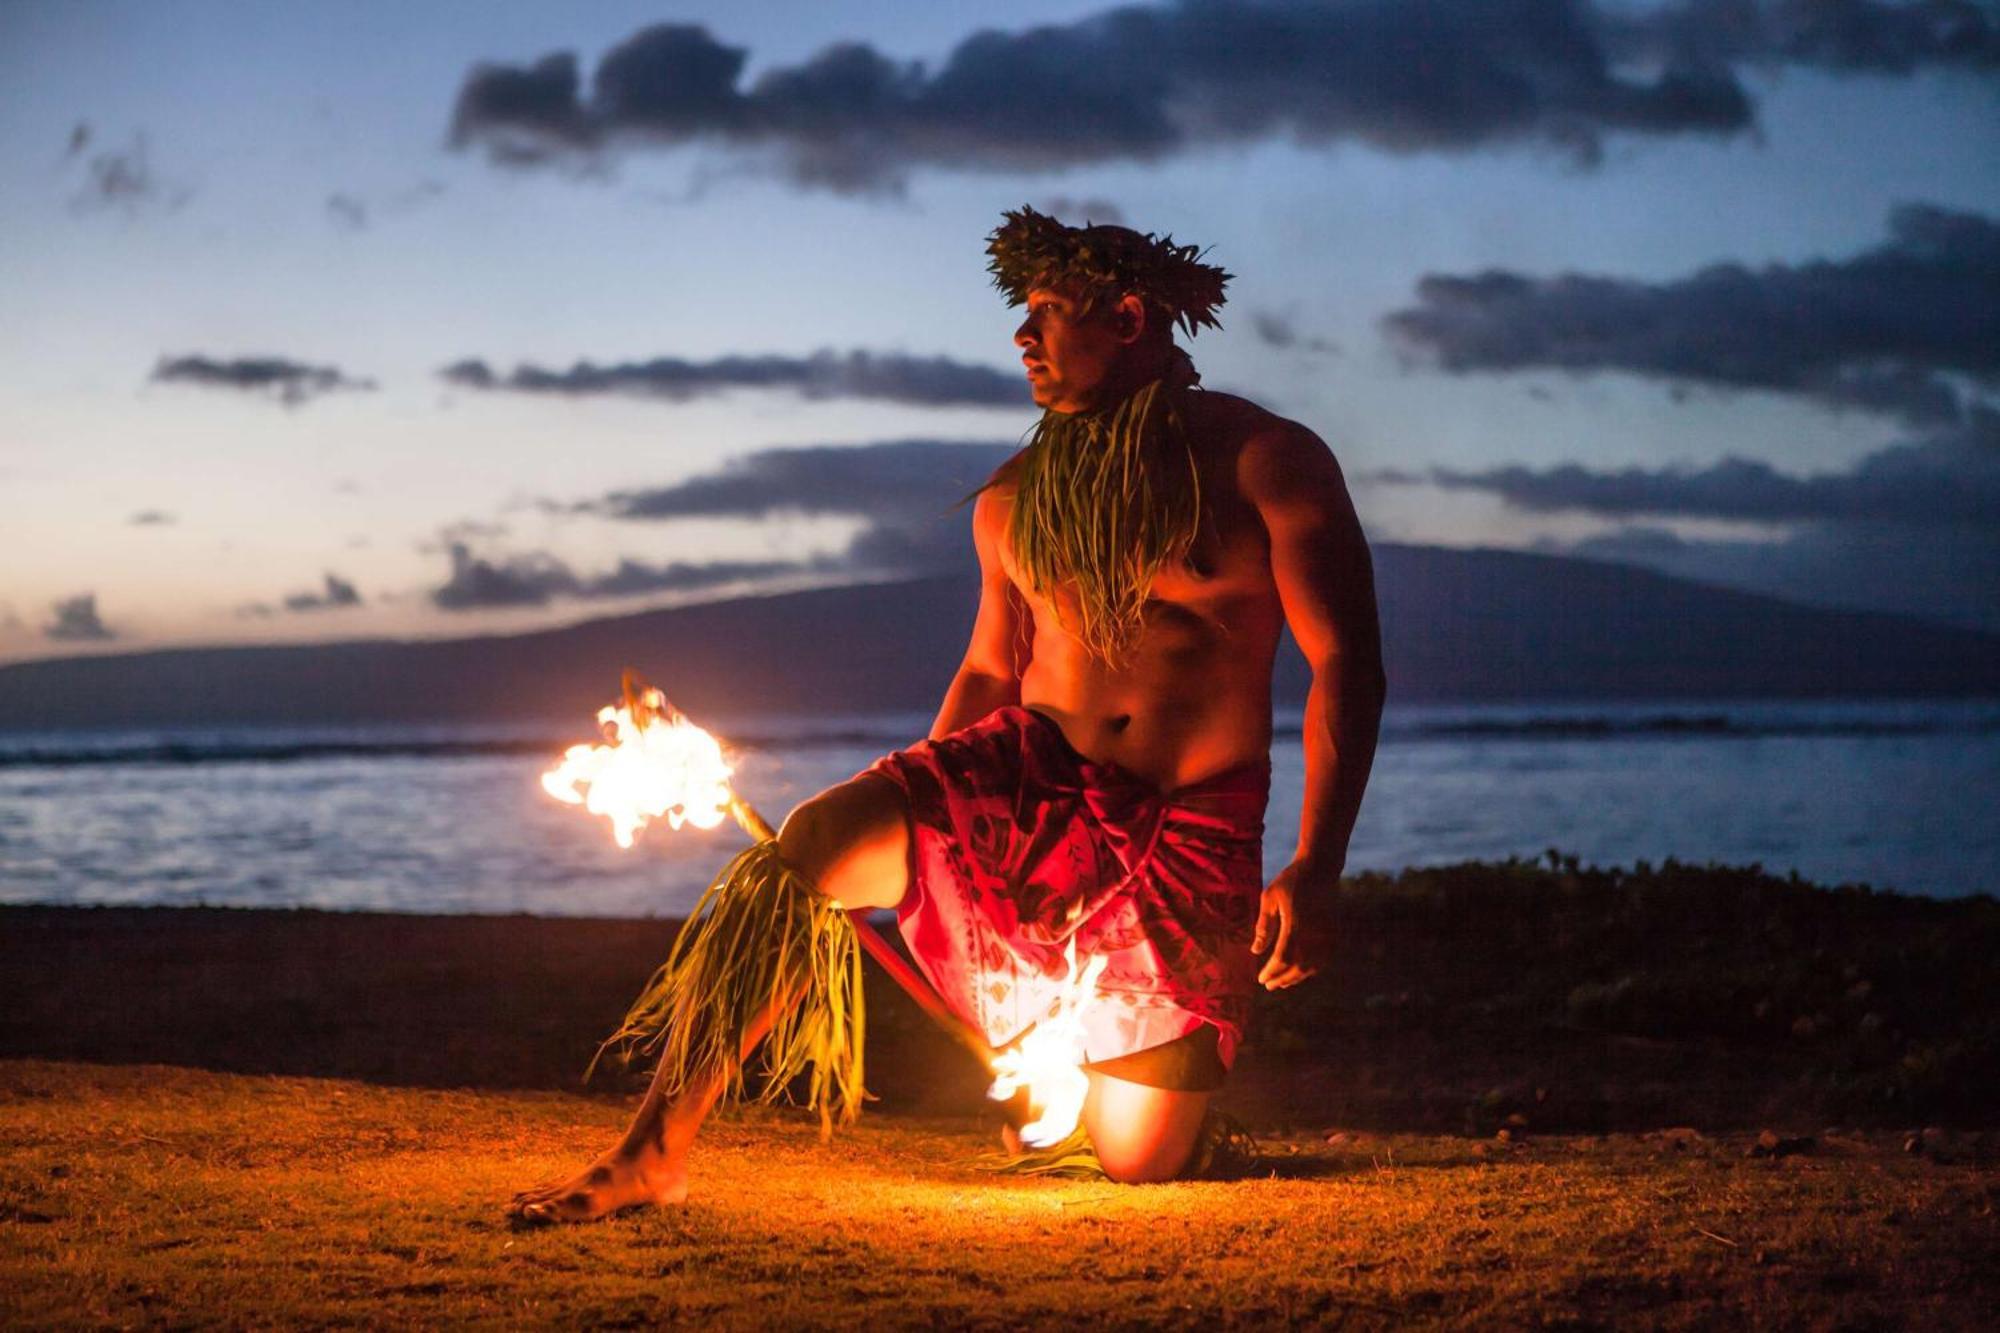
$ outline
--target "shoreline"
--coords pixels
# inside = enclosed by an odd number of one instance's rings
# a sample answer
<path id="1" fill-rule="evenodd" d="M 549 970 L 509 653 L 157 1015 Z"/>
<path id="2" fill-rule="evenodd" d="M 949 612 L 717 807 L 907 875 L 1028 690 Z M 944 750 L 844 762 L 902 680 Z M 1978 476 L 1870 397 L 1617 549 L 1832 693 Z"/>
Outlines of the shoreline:
<path id="1" fill-rule="evenodd" d="M 1254 1031 L 1222 1101 L 1255 1128 L 1309 1129 L 1317 1125 L 1488 1135 L 1501 1128 L 1589 1133 L 1689 1125 L 1706 1130 L 1999 1124 L 1982 1093 L 2000 1077 L 2000 1002 L 1978 981 L 2000 950 L 2000 902 L 1814 886 L 1749 870 L 1675 865 L 1599 871 L 1562 860 L 1465 865 L 1345 879 L 1336 902 L 1333 966 L 1304 988 L 1258 998 Z M 581 1071 L 665 953 L 678 923 L 670 918 L 455 916 L 299 908 L 60 906 L 0 905 L 0 1057 L 185 1066 L 233 1073 L 326 1076 L 400 1086 L 583 1091 Z M 870 968 L 869 1085 L 886 1114 L 982 1114 L 985 1073 Z M 629 1094 L 644 1073 L 600 1072 L 588 1095 Z"/>

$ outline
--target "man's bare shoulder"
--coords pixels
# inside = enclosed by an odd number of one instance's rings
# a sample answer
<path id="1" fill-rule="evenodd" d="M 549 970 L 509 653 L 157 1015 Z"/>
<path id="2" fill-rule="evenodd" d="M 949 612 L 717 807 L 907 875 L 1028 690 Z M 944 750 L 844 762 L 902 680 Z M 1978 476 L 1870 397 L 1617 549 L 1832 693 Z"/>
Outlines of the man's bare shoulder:
<path id="1" fill-rule="evenodd" d="M 1255 442 L 1267 448 L 1297 447 L 1307 443 L 1323 449 L 1325 445 L 1309 428 L 1238 395 L 1210 390 L 1204 390 L 1190 397 L 1197 405 L 1196 429 L 1217 439 L 1241 447 Z"/>
<path id="2" fill-rule="evenodd" d="M 1200 395 L 1204 405 L 1206 432 L 1234 456 L 1236 474 L 1247 493 L 1263 492 L 1290 479 L 1323 474 L 1338 467 L 1328 446 L 1312 429 L 1236 395 L 1207 391 Z"/>
<path id="3" fill-rule="evenodd" d="M 1009 510 L 1018 491 L 1020 470 L 1027 450 L 1021 449 L 1000 464 L 975 495 L 973 504 L 975 526 L 990 521 Z"/>
<path id="4" fill-rule="evenodd" d="M 1025 449 L 1016 453 L 1000 465 L 976 494 L 973 503 L 973 523 L 975 542 L 983 546 L 1003 540 L 1018 489 L 1018 476 Z"/>

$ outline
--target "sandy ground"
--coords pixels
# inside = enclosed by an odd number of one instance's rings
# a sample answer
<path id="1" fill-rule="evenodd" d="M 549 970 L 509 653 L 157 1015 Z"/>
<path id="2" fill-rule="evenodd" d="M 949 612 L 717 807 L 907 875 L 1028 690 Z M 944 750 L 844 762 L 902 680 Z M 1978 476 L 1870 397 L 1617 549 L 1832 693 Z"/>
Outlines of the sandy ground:
<path id="1" fill-rule="evenodd" d="M 1272 1138 L 1266 1168 L 1247 1181 L 1138 1187 L 989 1178 L 972 1163 L 991 1140 L 972 1120 L 879 1115 L 826 1144 L 798 1112 L 742 1112 L 710 1127 L 689 1206 L 632 1214 L 589 1229 L 516 1231 L 500 1205 L 523 1182 L 570 1167 L 618 1129 L 624 1107 L 565 1094 L 394 1089 L 334 1080 L 7 1060 L 0 1066 L 0 1314 L 10 1326 L 540 1323 L 590 1327 L 691 1320 L 730 1326 L 1253 1326 L 1308 1321 L 1353 1326 L 1974 1327 L 2000 1297 L 2000 1172 L 1906 1152 L 1887 1134 L 1821 1137 L 1811 1153 L 1752 1159 L 1749 1136 L 1551 1136 L 1508 1145 L 1420 1135 Z"/>

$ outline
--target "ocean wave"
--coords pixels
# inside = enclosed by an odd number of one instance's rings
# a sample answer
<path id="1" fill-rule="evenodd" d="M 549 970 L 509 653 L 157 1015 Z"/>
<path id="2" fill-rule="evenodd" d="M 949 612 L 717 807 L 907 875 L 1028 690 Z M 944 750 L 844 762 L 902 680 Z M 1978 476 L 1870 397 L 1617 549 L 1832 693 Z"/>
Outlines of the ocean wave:
<path id="1" fill-rule="evenodd" d="M 1421 719 L 1387 723 L 1382 732 L 1383 741 L 1573 740 L 1614 740 L 1651 738 L 1728 739 L 1781 738 L 1889 738 L 1907 736 L 2000 734 L 2000 715 L 1980 717 L 1750 717 L 1716 713 L 1662 715 L 1594 715 Z M 1279 728 L 1279 735 L 1302 736 L 1301 727 Z"/>
<path id="2" fill-rule="evenodd" d="M 588 742 L 593 738 L 555 734 L 533 737 L 442 737 L 282 738 L 251 736 L 179 737 L 121 740 L 64 738 L 0 739 L 0 768 L 275 763 L 353 759 L 440 759 L 531 756 L 556 760 L 571 746 Z M 886 749 L 908 744 L 912 738 L 908 733 L 856 729 L 785 734 L 731 736 L 725 749 L 738 752 L 856 746 Z"/>
<path id="3" fill-rule="evenodd" d="M 559 756 L 570 746 L 593 739 L 571 729 L 437 727 L 433 728 L 337 729 L 263 728 L 229 732 L 20 733 L 0 736 L 0 769 L 146 765 L 277 764 L 315 761 Z M 1556 712 L 1468 711 L 1427 708 L 1391 709 L 1382 728 L 1383 744 L 1502 741 L 1612 741 L 1645 739 L 1878 738 L 2000 734 L 2000 711 L 1946 707 L 1921 711 L 1757 708 L 1741 710 Z M 738 754 L 848 748 L 881 753 L 910 744 L 925 730 L 923 718 L 858 718 L 845 723 L 769 722 L 723 731 L 726 748 Z M 1275 720 L 1274 739 L 1297 742 L 1304 731 L 1295 711 Z"/>

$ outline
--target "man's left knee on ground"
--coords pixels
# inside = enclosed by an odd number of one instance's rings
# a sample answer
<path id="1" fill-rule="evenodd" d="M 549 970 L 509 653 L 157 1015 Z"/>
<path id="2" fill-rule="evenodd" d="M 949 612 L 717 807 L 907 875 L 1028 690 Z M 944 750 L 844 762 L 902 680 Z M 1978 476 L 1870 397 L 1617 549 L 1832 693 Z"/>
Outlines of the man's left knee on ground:
<path id="1" fill-rule="evenodd" d="M 1110 1178 L 1124 1184 L 1156 1183 L 1177 1178 L 1193 1155 L 1211 1094 L 1153 1088 L 1096 1074 L 1086 1106 L 1086 1123 L 1101 1165 Z"/>

